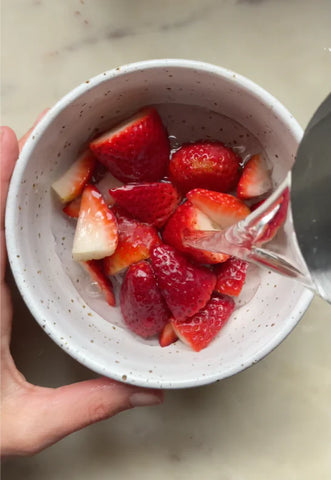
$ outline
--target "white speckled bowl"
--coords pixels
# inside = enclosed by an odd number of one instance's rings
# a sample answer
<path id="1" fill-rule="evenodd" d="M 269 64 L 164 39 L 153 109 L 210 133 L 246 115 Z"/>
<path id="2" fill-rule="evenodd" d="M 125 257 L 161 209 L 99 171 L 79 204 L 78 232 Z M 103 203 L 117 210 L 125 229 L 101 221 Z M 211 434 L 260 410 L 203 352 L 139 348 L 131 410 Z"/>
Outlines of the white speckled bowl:
<path id="1" fill-rule="evenodd" d="M 179 103 L 198 105 L 234 119 L 249 130 L 260 141 L 270 160 L 275 160 L 273 174 L 277 184 L 283 179 L 293 161 L 302 130 L 287 110 L 274 98 L 252 82 L 234 73 L 216 66 L 185 60 L 155 60 L 128 65 L 103 73 L 79 86 L 63 98 L 47 113 L 27 142 L 17 163 L 11 183 L 6 212 L 6 235 L 10 264 L 21 294 L 35 318 L 49 336 L 78 361 L 100 374 L 146 387 L 180 388 L 206 384 L 236 373 L 253 364 L 266 355 L 282 341 L 298 322 L 312 299 L 312 294 L 291 280 L 266 271 L 261 271 L 261 284 L 252 300 L 246 305 L 238 309 L 214 342 L 198 354 L 179 342 L 163 349 L 155 341 L 149 342 L 141 341 L 122 326 L 119 310 L 111 311 L 107 322 L 99 313 L 105 306 L 103 300 L 92 301 L 94 308 L 88 306 L 76 288 L 69 261 L 65 266 L 57 254 L 62 247 L 69 252 L 73 226 L 63 215 L 52 194 L 50 186 L 54 179 L 67 168 L 87 139 L 146 104 Z"/>

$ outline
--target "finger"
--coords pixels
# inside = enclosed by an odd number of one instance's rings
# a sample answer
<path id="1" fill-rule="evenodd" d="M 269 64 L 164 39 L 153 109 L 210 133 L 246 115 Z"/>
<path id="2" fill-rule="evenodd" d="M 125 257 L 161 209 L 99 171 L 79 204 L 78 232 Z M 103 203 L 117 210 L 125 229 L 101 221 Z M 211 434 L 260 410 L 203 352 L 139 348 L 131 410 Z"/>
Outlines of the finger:
<path id="1" fill-rule="evenodd" d="M 49 111 L 49 108 L 47 108 L 41 112 L 38 116 L 33 125 L 21 138 L 19 141 L 19 151 L 21 151 L 25 143 L 31 134 L 35 127 L 39 122 L 44 115 Z"/>
<path id="2" fill-rule="evenodd" d="M 60 438 L 72 432 L 80 429 L 88 425 L 110 417 L 124 410 L 137 406 L 145 406 L 159 404 L 163 401 L 163 392 L 156 390 L 141 389 L 106 378 L 99 379 L 86 381 L 63 387 L 54 391 L 49 406 L 49 418 L 54 414 L 54 418 L 53 429 L 54 435 Z"/>
<path id="3" fill-rule="evenodd" d="M 1 226 L 1 256 L 0 260 L 1 276 L 0 280 L 2 281 L 4 277 L 5 263 L 6 253 L 5 246 L 4 223 L 6 201 L 10 178 L 16 161 L 18 156 L 18 144 L 16 136 L 12 129 L 8 127 L 1 127 L 0 140 L 0 163 L 1 167 L 0 178 L 0 186 L 1 194 L 0 192 Z"/>
<path id="4" fill-rule="evenodd" d="M 139 406 L 150 406 L 162 403 L 163 399 L 163 391 L 144 389 L 125 384 L 106 378 L 99 378 L 54 389 L 35 387 L 31 386 L 20 399 L 19 404 L 15 401 L 11 406 L 4 405 L 4 419 L 11 417 L 11 411 L 14 415 L 15 422 L 19 428 L 11 428 L 12 435 L 8 435 L 4 440 L 3 447 L 6 454 L 30 454 L 35 453 L 54 443 L 73 432 L 94 423 L 108 418 L 124 410 Z M 6 431 L 5 424 L 2 431 Z"/>

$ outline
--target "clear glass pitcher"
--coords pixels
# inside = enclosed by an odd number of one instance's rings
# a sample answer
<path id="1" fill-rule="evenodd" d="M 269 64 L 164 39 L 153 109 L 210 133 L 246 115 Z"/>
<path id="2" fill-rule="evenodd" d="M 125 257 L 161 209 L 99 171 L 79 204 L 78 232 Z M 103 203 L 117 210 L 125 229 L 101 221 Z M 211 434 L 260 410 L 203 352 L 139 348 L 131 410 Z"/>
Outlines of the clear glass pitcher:
<path id="1" fill-rule="evenodd" d="M 326 300 L 331 303 L 331 93 L 317 111 L 308 125 L 298 151 L 293 169 L 273 194 L 245 219 L 225 230 L 187 232 L 184 239 L 187 245 L 213 252 L 221 252 L 233 255 L 299 281 Z"/>

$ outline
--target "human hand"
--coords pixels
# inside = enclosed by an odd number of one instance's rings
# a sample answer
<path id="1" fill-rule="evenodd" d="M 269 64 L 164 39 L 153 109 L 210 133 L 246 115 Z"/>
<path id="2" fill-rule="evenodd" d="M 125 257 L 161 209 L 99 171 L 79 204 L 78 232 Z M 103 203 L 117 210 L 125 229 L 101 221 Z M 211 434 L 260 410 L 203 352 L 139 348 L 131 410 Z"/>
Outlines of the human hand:
<path id="1" fill-rule="evenodd" d="M 5 283 L 6 251 L 5 241 L 4 218 L 6 200 L 10 178 L 18 155 L 31 130 L 18 142 L 14 132 L 8 127 L 1 127 L 0 135 L 1 199 L 1 256 L 0 260 L 1 278 L 1 400 L 2 406 L 1 417 L 1 455 L 27 455 L 36 453 L 71 433 L 88 425 L 110 417 L 124 410 L 137 406 L 143 406 L 159 404 L 163 401 L 163 391 L 144 389 L 120 383 L 103 377 L 57 388 L 48 388 L 36 386 L 29 383 L 17 369 L 10 352 L 10 344 L 12 313 L 12 307 L 9 289 Z"/>

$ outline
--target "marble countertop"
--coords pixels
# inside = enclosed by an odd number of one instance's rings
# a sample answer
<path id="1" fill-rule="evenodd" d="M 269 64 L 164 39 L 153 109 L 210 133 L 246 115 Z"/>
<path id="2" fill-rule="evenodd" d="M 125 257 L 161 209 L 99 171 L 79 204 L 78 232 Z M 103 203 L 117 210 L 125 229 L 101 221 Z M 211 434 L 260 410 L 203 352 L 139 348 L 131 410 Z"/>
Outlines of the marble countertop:
<path id="1" fill-rule="evenodd" d="M 2 0 L 2 113 L 2 123 L 12 126 L 20 136 L 24 133 L 41 110 L 53 104 L 68 91 L 89 77 L 118 65 L 144 59 L 174 57 L 201 60 L 227 67 L 254 80 L 282 101 L 304 127 L 317 107 L 330 91 L 331 59 L 331 0 L 70 0 L 62 1 L 40 0 Z M 331 307 L 316 297 L 295 330 L 277 349 L 261 362 L 236 376 L 206 387 L 168 392 L 162 407 L 133 410 L 74 434 L 34 457 L 8 460 L 1 465 L 4 478 L 8 480 L 107 479 L 200 479 L 204 477 L 210 480 L 294 480 L 329 479 L 331 475 L 331 348 Z M 15 308 L 12 349 L 17 365 L 29 380 L 47 386 L 57 386 L 91 377 L 92 373 L 78 364 L 51 341 L 33 320 L 10 278 Z"/>

